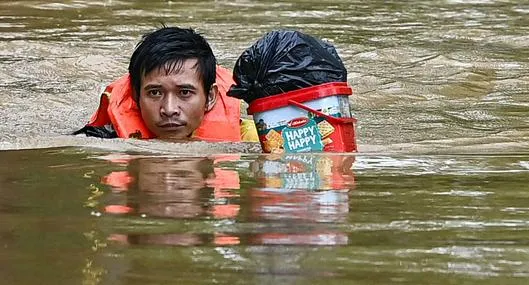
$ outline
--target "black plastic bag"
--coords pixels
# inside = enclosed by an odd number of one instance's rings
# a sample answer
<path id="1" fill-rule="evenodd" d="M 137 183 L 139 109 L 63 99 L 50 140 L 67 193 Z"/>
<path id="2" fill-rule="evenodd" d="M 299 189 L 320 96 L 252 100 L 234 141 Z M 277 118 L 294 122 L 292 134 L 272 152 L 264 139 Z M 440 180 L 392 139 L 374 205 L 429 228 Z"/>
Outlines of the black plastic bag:
<path id="1" fill-rule="evenodd" d="M 347 82 L 347 72 L 345 66 L 332 45 L 310 36 L 297 31 L 283 30 L 276 30 L 268 33 L 249 48 L 243 52 L 236 62 L 233 73 L 236 85 L 232 85 L 227 94 L 232 97 L 242 99 L 249 103 L 256 99 L 330 82 Z"/>

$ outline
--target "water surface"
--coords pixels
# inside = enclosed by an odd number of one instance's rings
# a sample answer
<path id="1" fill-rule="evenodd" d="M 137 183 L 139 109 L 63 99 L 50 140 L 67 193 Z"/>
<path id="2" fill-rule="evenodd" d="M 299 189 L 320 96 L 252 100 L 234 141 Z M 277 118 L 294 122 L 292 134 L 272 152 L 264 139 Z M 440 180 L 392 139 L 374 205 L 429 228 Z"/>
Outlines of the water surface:
<path id="1" fill-rule="evenodd" d="M 0 167 L 0 276 L 5 284 L 304 284 L 525 284 L 529 273 L 528 224 L 529 118 L 529 3 L 511 0 L 435 1 L 132 1 L 35 1 L 0 2 Z M 99 88 L 126 72 L 129 57 L 141 35 L 163 23 L 196 28 L 209 40 L 221 65 L 231 68 L 239 55 L 264 33 L 277 28 L 297 29 L 332 42 L 344 60 L 354 92 L 351 101 L 358 123 L 359 154 L 260 155 L 258 144 L 171 143 L 152 141 L 110 140 L 65 136 L 83 125 L 97 106 Z"/>
<path id="2" fill-rule="evenodd" d="M 274 284 L 321 284 L 351 282 L 363 284 L 524 284 L 529 276 L 527 236 L 529 232 L 528 185 L 529 155 L 477 156 L 384 156 L 314 155 L 269 156 L 253 155 L 215 155 L 203 157 L 132 155 L 87 152 L 81 149 L 50 149 L 46 151 L 5 151 L 0 153 L 2 161 L 9 159 L 13 163 L 0 166 L 1 216 L 0 243 L 3 247 L 0 274 L 7 284 L 165 284 L 169 283 Z"/>
<path id="3" fill-rule="evenodd" d="M 0 126 L 0 146 L 4 149 L 86 144 L 59 137 L 83 125 L 96 108 L 100 87 L 126 72 L 129 58 L 140 36 L 163 23 L 198 29 L 210 42 L 221 65 L 231 68 L 240 54 L 268 31 L 280 28 L 297 29 L 332 42 L 337 48 L 349 72 L 349 82 L 356 91 L 351 98 L 354 113 L 358 118 L 358 142 L 365 150 L 376 144 L 388 150 L 401 151 L 401 144 L 406 144 L 405 150 L 414 148 L 438 149 L 444 146 L 476 149 L 476 143 L 494 152 L 507 149 L 519 151 L 528 148 L 529 68 L 529 5 L 522 1 L 499 1 L 489 0 L 467 1 L 342 1 L 169 1 L 48 1 L 0 2 L 0 117 L 5 123 Z"/>

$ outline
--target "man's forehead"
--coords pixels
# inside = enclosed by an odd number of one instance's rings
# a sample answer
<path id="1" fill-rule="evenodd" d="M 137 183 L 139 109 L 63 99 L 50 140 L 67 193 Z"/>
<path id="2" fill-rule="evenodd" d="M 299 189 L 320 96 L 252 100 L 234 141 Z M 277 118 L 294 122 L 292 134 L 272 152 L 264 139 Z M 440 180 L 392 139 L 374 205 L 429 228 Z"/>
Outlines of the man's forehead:
<path id="1" fill-rule="evenodd" d="M 167 62 L 165 64 L 158 67 L 159 72 L 164 74 L 167 75 L 174 74 L 178 74 L 184 71 L 189 70 L 194 70 L 194 72 L 198 72 L 198 60 L 195 58 L 192 58 L 188 59 L 178 60 Z"/>
<path id="2" fill-rule="evenodd" d="M 154 77 L 161 76 L 176 75 L 191 71 L 198 76 L 198 80 L 202 83 L 202 77 L 198 70 L 198 60 L 194 58 L 189 59 L 178 60 L 167 62 L 164 64 L 155 68 L 152 70 L 143 74 L 142 79 L 142 84 L 144 84 L 146 79 L 151 79 Z"/>

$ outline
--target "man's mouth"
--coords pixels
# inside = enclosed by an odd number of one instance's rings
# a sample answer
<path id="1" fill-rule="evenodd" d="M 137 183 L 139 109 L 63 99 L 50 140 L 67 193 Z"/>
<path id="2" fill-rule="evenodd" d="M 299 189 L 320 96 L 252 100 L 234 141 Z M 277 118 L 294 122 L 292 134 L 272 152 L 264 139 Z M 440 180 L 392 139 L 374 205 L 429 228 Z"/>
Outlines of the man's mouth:
<path id="1" fill-rule="evenodd" d="M 157 126 L 167 131 L 176 130 L 177 130 L 185 126 L 185 123 L 168 122 L 165 122 L 157 124 Z"/>

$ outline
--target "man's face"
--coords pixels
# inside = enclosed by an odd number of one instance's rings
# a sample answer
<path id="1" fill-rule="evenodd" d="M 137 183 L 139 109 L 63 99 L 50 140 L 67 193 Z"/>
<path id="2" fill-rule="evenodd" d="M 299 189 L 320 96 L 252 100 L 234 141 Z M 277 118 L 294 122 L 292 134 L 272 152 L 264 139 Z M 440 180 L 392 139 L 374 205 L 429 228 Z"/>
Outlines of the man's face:
<path id="1" fill-rule="evenodd" d="M 210 92 L 204 89 L 202 82 L 197 71 L 197 59 L 188 59 L 183 62 L 181 69 L 176 72 L 171 72 L 167 75 L 165 67 L 155 69 L 149 73 L 142 79 L 139 97 L 139 104 L 142 117 L 146 125 L 158 138 L 165 139 L 180 139 L 188 137 L 201 123 L 208 106 L 206 104 L 207 98 Z"/>

